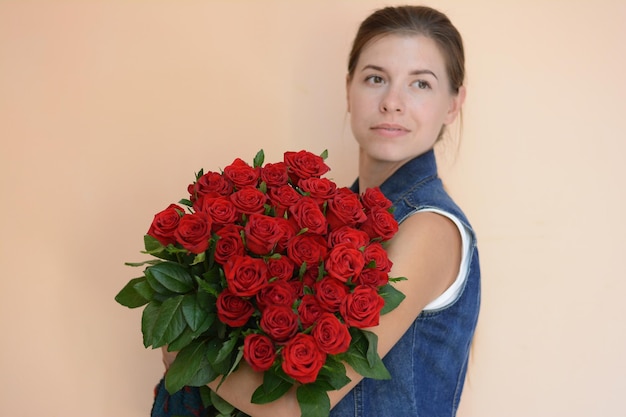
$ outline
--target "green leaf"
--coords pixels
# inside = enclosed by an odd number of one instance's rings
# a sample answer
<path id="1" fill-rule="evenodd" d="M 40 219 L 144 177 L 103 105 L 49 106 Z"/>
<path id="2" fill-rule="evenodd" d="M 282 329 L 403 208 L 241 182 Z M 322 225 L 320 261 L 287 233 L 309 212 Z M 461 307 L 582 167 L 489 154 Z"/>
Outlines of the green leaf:
<path id="1" fill-rule="evenodd" d="M 327 149 L 323 151 L 320 155 L 320 157 L 324 160 L 326 160 L 328 157 L 328 151 Z"/>
<path id="2" fill-rule="evenodd" d="M 253 393 L 251 402 L 257 404 L 265 404 L 274 401 L 282 396 L 290 389 L 293 384 L 277 375 L 271 371 L 266 371 L 263 376 L 263 383 Z"/>
<path id="3" fill-rule="evenodd" d="M 155 292 L 152 288 L 149 284 L 148 284 L 147 279 L 142 281 L 135 283 L 134 288 L 137 292 L 139 294 L 144 298 L 148 300 L 152 300 L 155 294 Z"/>
<path id="4" fill-rule="evenodd" d="M 164 261 L 157 259 L 152 259 L 141 262 L 125 262 L 124 265 L 134 267 L 138 267 L 146 265 L 155 265 Z"/>
<path id="5" fill-rule="evenodd" d="M 182 294 L 187 292 L 193 289 L 193 278 L 187 269 L 179 264 L 168 262 L 164 262 L 147 268 L 154 279 L 162 286 L 172 292 Z M 152 287 L 153 282 L 149 279 L 149 282 Z"/>
<path id="6" fill-rule="evenodd" d="M 169 344 L 168 348 L 173 351 L 178 351 L 190 344 L 194 340 L 201 336 L 204 332 L 208 330 L 213 323 L 217 315 L 210 313 L 212 314 L 207 314 L 205 321 L 200 325 L 196 331 L 192 331 L 189 326 L 185 326 L 185 328 L 179 337 L 175 340 Z"/>
<path id="7" fill-rule="evenodd" d="M 264 153 L 263 149 L 260 149 L 254 158 L 253 163 L 253 167 L 255 168 L 260 167 L 263 165 L 264 161 Z"/>
<path id="8" fill-rule="evenodd" d="M 145 233 L 144 238 L 144 243 L 145 251 L 149 253 L 153 253 L 159 251 L 163 251 L 165 248 L 157 239 Z"/>
<path id="9" fill-rule="evenodd" d="M 213 338 L 208 342 L 207 357 L 212 367 L 221 375 L 226 375 L 231 367 L 231 354 L 234 348 L 237 338 L 232 336 L 229 339 L 225 340 L 218 338 Z"/>
<path id="10" fill-rule="evenodd" d="M 175 340 L 168 344 L 168 350 L 173 351 L 179 351 L 188 346 L 193 341 L 198 337 L 190 328 L 191 327 L 186 326 L 182 333 L 178 336 Z"/>
<path id="11" fill-rule="evenodd" d="M 170 296 L 173 293 L 170 291 L 159 282 L 153 275 L 150 268 L 147 268 L 144 272 L 146 279 L 147 282 L 154 292 L 164 295 Z"/>
<path id="12" fill-rule="evenodd" d="M 183 388 L 192 379 L 199 369 L 204 367 L 203 362 L 205 358 L 207 346 L 205 341 L 196 341 L 187 347 L 181 350 L 167 372 L 165 378 L 165 385 L 168 392 L 173 394 Z"/>
<path id="13" fill-rule="evenodd" d="M 142 320 L 141 324 L 143 337 L 143 343 L 146 348 L 150 346 L 154 338 L 153 336 L 154 326 L 158 317 L 160 311 L 161 303 L 153 300 L 145 307 L 142 316 Z"/>
<path id="14" fill-rule="evenodd" d="M 212 391 L 207 385 L 199 387 L 199 391 L 203 406 L 207 408 L 212 405 L 211 396 Z"/>
<path id="15" fill-rule="evenodd" d="M 201 252 L 200 254 L 195 255 L 195 256 L 191 264 L 191 265 L 195 265 L 200 264 L 204 262 L 206 258 L 206 254 L 205 252 Z"/>
<path id="16" fill-rule="evenodd" d="M 214 407 L 222 414 L 230 415 L 235 409 L 233 406 L 213 391 L 211 391 L 211 401 Z"/>
<path id="17" fill-rule="evenodd" d="M 155 238 L 151 236 L 146 234 L 144 237 L 144 245 L 145 249 L 144 253 L 152 255 L 158 258 L 172 261 L 176 261 L 176 257 L 168 252 L 164 246 Z"/>
<path id="18" fill-rule="evenodd" d="M 181 199 L 180 201 L 179 199 L 179 204 L 184 205 L 188 207 L 192 207 L 193 205 L 193 203 L 188 199 Z"/>
<path id="19" fill-rule="evenodd" d="M 216 317 L 217 317 L 215 313 L 208 313 L 204 321 L 203 322 L 194 333 L 196 337 L 200 335 L 211 328 L 211 327 L 215 321 Z"/>
<path id="20" fill-rule="evenodd" d="M 243 349 L 239 349 L 238 353 L 230 369 L 226 375 L 227 376 L 231 374 L 236 370 L 243 357 Z"/>
<path id="21" fill-rule="evenodd" d="M 365 337 L 368 343 L 368 349 L 367 347 L 366 357 L 368 362 L 371 367 L 375 365 L 380 359 L 377 349 L 378 337 L 375 333 L 360 329 L 361 332 Z"/>
<path id="22" fill-rule="evenodd" d="M 207 282 L 207 281 L 198 277 L 196 277 L 196 281 L 201 289 L 207 293 L 211 294 L 217 298 L 219 296 L 220 292 L 220 291 L 215 284 Z"/>
<path id="23" fill-rule="evenodd" d="M 146 304 L 150 301 L 151 297 L 148 298 L 143 296 L 135 287 L 138 284 L 145 283 L 146 279 L 145 276 L 131 279 L 114 298 L 120 304 L 129 308 L 136 308 L 142 306 Z"/>
<path id="24" fill-rule="evenodd" d="M 383 298 L 385 302 L 384 306 L 380 314 L 383 315 L 393 310 L 404 300 L 405 296 L 402 292 L 398 290 L 392 285 L 388 283 L 384 286 L 380 288 L 379 293 Z"/>
<path id="25" fill-rule="evenodd" d="M 335 356 L 329 355 L 324 366 L 320 371 L 318 379 L 322 380 L 327 381 L 332 389 L 337 390 L 348 384 L 351 380 L 346 375 L 346 369 L 342 361 L 337 360 Z"/>
<path id="26" fill-rule="evenodd" d="M 312 384 L 306 384 L 299 386 L 296 392 L 297 399 L 301 410 L 301 415 L 304 417 L 328 417 L 330 410 L 330 401 L 326 391 Z"/>
<path id="27" fill-rule="evenodd" d="M 301 280 L 302 279 L 307 269 L 307 263 L 305 262 L 303 262 L 300 267 L 299 270 L 298 276 Z"/>
<path id="28" fill-rule="evenodd" d="M 183 296 L 176 296 L 163 302 L 161 306 L 152 331 L 152 340 L 150 344 L 155 348 L 168 344 L 175 340 L 184 330 L 187 325 L 183 316 L 182 307 Z"/>
<path id="29" fill-rule="evenodd" d="M 215 363 L 219 363 L 230 357 L 230 356 L 234 349 L 241 331 L 237 330 L 231 333 L 229 339 L 224 342 L 217 355 L 215 359 Z"/>
<path id="30" fill-rule="evenodd" d="M 213 295 L 205 291 L 196 291 L 196 297 L 197 303 L 199 307 L 208 312 L 216 312 L 216 297 Z"/>
<path id="31" fill-rule="evenodd" d="M 192 330 L 196 331 L 206 318 L 208 312 L 200 307 L 196 294 L 187 294 L 183 296 L 182 307 L 183 315 L 187 323 Z"/>
<path id="32" fill-rule="evenodd" d="M 351 327 L 350 331 L 352 338 L 352 342 L 347 352 L 337 355 L 338 359 L 343 360 L 355 369 L 360 375 L 375 379 L 390 379 L 391 377 L 377 352 L 377 337 L 374 333 Z"/>
<path id="33" fill-rule="evenodd" d="M 209 361 L 204 360 L 198 370 L 186 384 L 186 385 L 190 386 L 199 387 L 205 386 L 219 376 L 217 372 L 215 372 L 208 362 Z"/>

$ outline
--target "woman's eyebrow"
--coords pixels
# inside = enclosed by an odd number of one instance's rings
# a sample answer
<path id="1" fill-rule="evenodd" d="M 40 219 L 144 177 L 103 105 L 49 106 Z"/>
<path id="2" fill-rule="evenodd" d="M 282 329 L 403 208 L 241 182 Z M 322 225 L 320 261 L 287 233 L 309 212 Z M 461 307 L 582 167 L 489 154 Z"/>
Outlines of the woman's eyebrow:
<path id="1" fill-rule="evenodd" d="M 410 75 L 416 75 L 429 74 L 433 76 L 434 78 L 438 80 L 438 78 L 433 71 L 425 69 L 420 69 L 422 70 L 415 70 L 411 72 L 410 71 Z"/>
<path id="2" fill-rule="evenodd" d="M 363 71 L 370 69 L 368 70 L 373 70 L 381 72 L 385 72 L 384 71 L 383 67 L 378 66 L 370 64 L 365 66 L 360 70 Z"/>
<path id="3" fill-rule="evenodd" d="M 434 78 L 438 80 L 438 78 L 433 71 L 426 69 L 418 69 L 413 71 L 412 71 L 408 74 L 411 75 L 416 75 L 429 74 L 433 76 Z M 376 65 L 370 64 L 368 64 L 363 67 L 361 71 L 369 70 L 373 70 L 381 72 L 385 72 L 384 68 Z"/>

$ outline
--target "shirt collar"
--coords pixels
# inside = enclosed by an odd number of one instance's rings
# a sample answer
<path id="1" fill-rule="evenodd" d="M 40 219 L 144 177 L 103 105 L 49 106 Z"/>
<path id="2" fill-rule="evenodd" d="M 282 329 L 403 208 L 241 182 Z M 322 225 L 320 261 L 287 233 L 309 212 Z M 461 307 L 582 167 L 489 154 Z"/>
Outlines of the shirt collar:
<path id="1" fill-rule="evenodd" d="M 437 165 L 434 152 L 432 149 L 410 160 L 404 164 L 398 169 L 388 178 L 383 183 L 380 187 L 381 192 L 390 200 L 395 203 L 412 185 L 417 184 L 429 178 L 437 175 Z M 359 183 L 358 178 L 350 188 L 357 193 L 359 189 Z"/>

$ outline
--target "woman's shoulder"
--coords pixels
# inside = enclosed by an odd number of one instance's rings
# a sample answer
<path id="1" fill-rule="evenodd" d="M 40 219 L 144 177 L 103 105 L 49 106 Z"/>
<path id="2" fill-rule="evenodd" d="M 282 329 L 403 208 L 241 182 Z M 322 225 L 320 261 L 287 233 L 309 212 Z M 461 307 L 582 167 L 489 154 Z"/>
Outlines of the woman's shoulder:
<path id="1" fill-rule="evenodd" d="M 431 211 L 419 211 L 408 217 L 401 225 L 398 232 L 389 246 L 389 255 L 394 263 L 393 275 L 408 277 L 407 281 L 401 282 L 406 291 L 412 291 L 419 290 L 423 297 L 418 303 L 420 310 L 450 287 L 457 277 L 462 256 L 462 238 L 458 227 L 450 218 Z"/>

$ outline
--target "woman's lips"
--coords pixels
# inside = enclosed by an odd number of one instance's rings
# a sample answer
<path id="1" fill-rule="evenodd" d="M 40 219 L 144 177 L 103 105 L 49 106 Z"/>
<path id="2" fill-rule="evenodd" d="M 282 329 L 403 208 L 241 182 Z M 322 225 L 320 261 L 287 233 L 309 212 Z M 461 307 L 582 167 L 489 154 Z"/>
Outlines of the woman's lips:
<path id="1" fill-rule="evenodd" d="M 396 124 L 392 124 L 382 123 L 384 124 L 373 125 L 370 129 L 374 131 L 378 134 L 385 137 L 393 138 L 398 137 L 404 135 L 410 131 L 410 130 L 405 127 L 401 125 Z"/>

